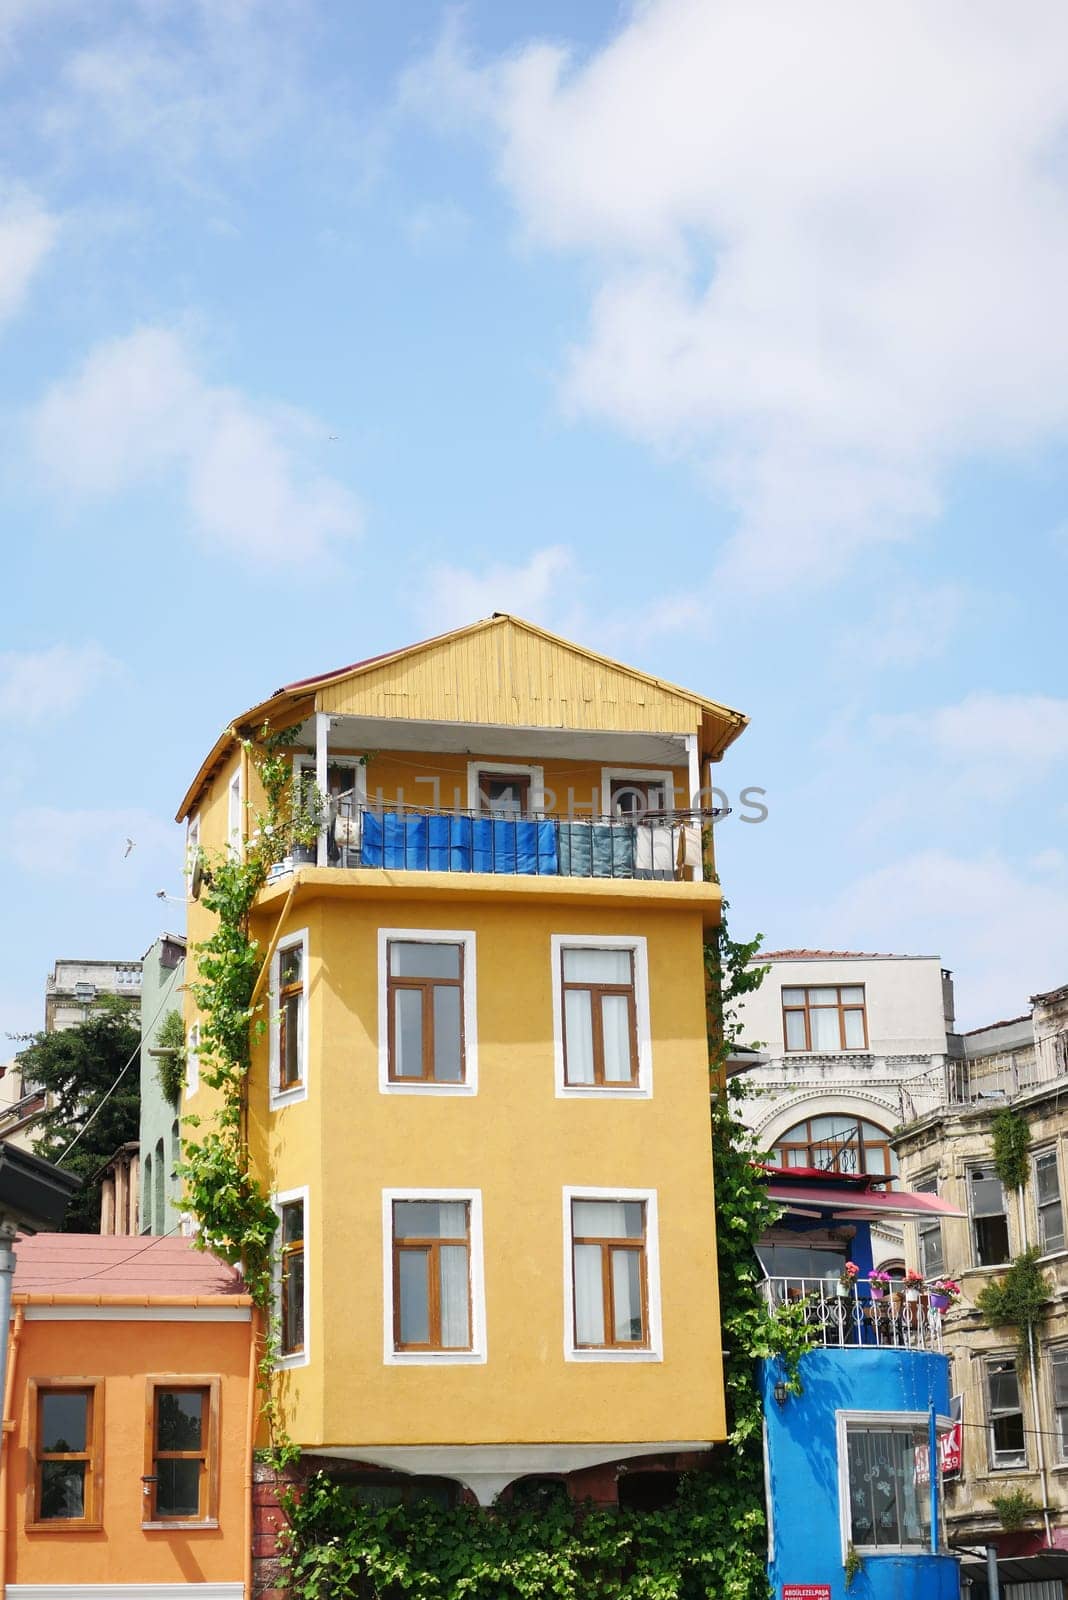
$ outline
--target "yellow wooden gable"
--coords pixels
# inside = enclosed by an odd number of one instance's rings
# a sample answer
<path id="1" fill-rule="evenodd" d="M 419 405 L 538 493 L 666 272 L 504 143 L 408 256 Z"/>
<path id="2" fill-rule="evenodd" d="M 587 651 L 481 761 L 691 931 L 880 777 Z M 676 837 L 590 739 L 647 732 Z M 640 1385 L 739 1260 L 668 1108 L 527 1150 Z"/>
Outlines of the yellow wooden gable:
<path id="1" fill-rule="evenodd" d="M 314 711 L 343 716 L 520 727 L 699 735 L 702 755 L 717 759 L 748 723 L 745 715 L 696 694 L 607 658 L 511 615 L 496 612 L 492 617 L 400 650 L 287 686 L 236 720 L 236 728 L 253 733 L 266 719 L 277 729 Z M 218 764 L 227 741 L 225 735 L 203 765 L 178 814 L 184 816 L 208 771 Z"/>

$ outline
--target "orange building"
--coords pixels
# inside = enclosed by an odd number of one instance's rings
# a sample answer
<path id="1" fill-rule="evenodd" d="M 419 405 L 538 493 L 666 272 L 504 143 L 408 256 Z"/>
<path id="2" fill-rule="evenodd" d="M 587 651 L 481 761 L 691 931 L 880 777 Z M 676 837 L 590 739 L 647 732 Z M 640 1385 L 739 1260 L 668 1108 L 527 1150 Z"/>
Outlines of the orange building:
<path id="1" fill-rule="evenodd" d="M 251 1497 L 251 1428 L 255 1404 L 252 1306 L 237 1272 L 180 1238 L 40 1234 L 18 1242 L 4 1407 L 3 1455 L 0 1464 L 0 1600 L 47 1600 L 92 1595 L 98 1600 L 163 1600 L 163 1596 L 199 1596 L 201 1600 L 239 1600 L 247 1593 Z"/>

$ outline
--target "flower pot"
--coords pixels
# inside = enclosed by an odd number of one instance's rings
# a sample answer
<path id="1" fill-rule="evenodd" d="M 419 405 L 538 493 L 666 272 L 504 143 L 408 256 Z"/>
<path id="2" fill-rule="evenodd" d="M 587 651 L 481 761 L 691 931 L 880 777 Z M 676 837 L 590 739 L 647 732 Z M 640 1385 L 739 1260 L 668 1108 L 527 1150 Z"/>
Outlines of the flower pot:
<path id="1" fill-rule="evenodd" d="M 296 844 L 292 847 L 291 854 L 293 862 L 297 864 L 315 864 L 317 860 L 317 845 Z"/>
<path id="2" fill-rule="evenodd" d="M 948 1310 L 951 1304 L 951 1297 L 947 1294 L 931 1291 L 929 1295 L 929 1304 L 932 1309 L 941 1312 Z"/>
<path id="3" fill-rule="evenodd" d="M 917 1304 L 920 1299 L 920 1291 L 918 1288 L 908 1287 L 905 1291 L 905 1298 L 907 1303 L 912 1304 Z"/>
<path id="4" fill-rule="evenodd" d="M 850 1293 L 852 1285 L 841 1280 L 840 1279 L 836 1285 L 836 1295 L 840 1298 L 847 1298 Z"/>
<path id="5" fill-rule="evenodd" d="M 885 1293 L 884 1287 L 880 1285 L 872 1283 L 870 1286 L 870 1296 L 873 1301 L 879 1301 L 883 1300 Z"/>

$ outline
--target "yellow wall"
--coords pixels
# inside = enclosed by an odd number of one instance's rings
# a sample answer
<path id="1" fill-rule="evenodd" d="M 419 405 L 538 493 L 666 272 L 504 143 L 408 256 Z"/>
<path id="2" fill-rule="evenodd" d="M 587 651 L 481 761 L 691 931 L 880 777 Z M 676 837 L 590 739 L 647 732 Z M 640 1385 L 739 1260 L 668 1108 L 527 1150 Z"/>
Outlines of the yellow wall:
<path id="1" fill-rule="evenodd" d="M 243 1578 L 245 1542 L 245 1475 L 250 1323 L 101 1321 L 24 1321 L 18 1350 L 13 1395 L 15 1430 L 7 1439 L 7 1582 L 72 1584 L 236 1582 Z M 105 1446 L 103 1488 L 103 1527 L 98 1531 L 25 1531 L 30 1426 L 27 1379 L 75 1378 L 104 1379 Z M 219 1527 L 182 1531 L 142 1530 L 141 1476 L 145 1472 L 146 1377 L 220 1377 Z"/>
<path id="2" fill-rule="evenodd" d="M 309 929 L 310 1087 L 308 1101 L 268 1114 L 265 1041 L 257 1051 L 252 1086 L 254 1156 L 276 1190 L 313 1186 L 308 1248 L 313 1296 L 311 1365 L 287 1375 L 293 1435 L 304 1445 L 371 1443 L 512 1443 L 710 1439 L 723 1437 L 700 909 L 619 910 L 554 904 L 549 894 L 533 905 L 391 899 L 385 874 L 381 898 L 322 897 L 293 906 L 284 930 Z M 481 1189 L 484 1209 L 488 1358 L 485 1365 L 384 1366 L 381 1189 L 434 1186 Z M 565 1363 L 562 1193 L 565 1184 L 658 1190 L 664 1360 Z M 387 1095 L 378 1086 L 378 929 L 384 927 L 476 930 L 479 1085 L 474 1097 Z M 651 1100 L 556 1099 L 554 1082 L 550 933 L 643 935 L 648 941 L 654 1091 Z"/>

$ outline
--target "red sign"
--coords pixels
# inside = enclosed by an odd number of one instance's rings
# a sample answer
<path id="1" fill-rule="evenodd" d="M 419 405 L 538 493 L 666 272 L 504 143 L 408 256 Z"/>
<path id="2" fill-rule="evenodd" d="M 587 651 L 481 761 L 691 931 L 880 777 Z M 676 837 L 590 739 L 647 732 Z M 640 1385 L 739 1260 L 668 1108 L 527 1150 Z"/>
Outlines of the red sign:
<path id="1" fill-rule="evenodd" d="M 831 1590 L 830 1585 L 820 1584 L 782 1584 L 782 1600 L 831 1600 Z"/>
<path id="2" fill-rule="evenodd" d="M 942 1478 L 959 1476 L 961 1471 L 963 1439 L 962 1404 L 962 1396 L 954 1396 L 951 1403 L 951 1413 L 954 1419 L 952 1428 L 939 1437 L 939 1458 Z"/>

